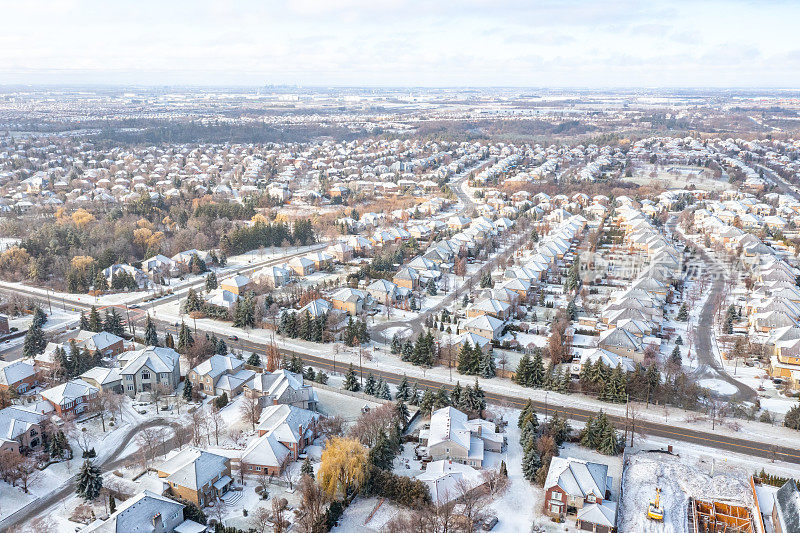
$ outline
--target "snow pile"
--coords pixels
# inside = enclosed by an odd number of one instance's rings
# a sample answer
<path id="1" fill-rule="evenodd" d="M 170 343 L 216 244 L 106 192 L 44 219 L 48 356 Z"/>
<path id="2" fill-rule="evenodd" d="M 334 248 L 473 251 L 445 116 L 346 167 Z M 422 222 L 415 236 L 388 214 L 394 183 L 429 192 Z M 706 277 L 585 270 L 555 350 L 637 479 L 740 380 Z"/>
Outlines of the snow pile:
<path id="1" fill-rule="evenodd" d="M 688 531 L 687 514 L 690 496 L 697 499 L 734 501 L 749 506 L 754 505 L 746 472 L 740 469 L 730 470 L 718 464 L 714 476 L 710 475 L 712 467 L 710 462 L 703 466 L 699 464 L 690 464 L 691 460 L 665 454 L 641 452 L 628 458 L 623 481 L 623 496 L 618 523 L 620 533 L 683 533 Z M 663 524 L 646 518 L 648 503 L 654 499 L 657 486 L 661 488 L 661 503 L 665 513 Z"/>

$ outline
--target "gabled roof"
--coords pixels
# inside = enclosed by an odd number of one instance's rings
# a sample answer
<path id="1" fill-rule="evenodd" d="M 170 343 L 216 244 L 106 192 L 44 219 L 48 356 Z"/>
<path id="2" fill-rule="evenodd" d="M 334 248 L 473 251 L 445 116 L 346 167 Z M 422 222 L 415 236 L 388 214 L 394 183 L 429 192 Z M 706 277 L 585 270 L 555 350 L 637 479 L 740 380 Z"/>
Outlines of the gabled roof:
<path id="1" fill-rule="evenodd" d="M 585 497 L 591 493 L 600 498 L 605 498 L 605 494 L 608 487 L 609 478 L 607 476 L 608 469 L 607 465 L 566 457 L 553 457 L 544 486 L 545 490 L 555 486 L 559 487 L 571 496 Z"/>
<path id="2" fill-rule="evenodd" d="M 150 491 L 144 491 L 119 504 L 116 511 L 104 522 L 96 522 L 81 531 L 88 533 L 152 533 L 154 529 L 152 520 L 156 515 L 171 516 L 183 512 L 184 505 L 173 500 Z"/>
<path id="3" fill-rule="evenodd" d="M 319 420 L 319 414 L 313 412 L 308 410 L 288 405 L 283 404 L 279 405 L 272 405 L 265 408 L 261 415 L 258 430 L 267 434 L 272 435 L 281 442 L 295 443 L 300 441 L 304 437 L 309 435 L 308 428 L 313 425 L 314 421 Z M 302 433 L 299 431 L 302 426 Z"/>
<path id="4" fill-rule="evenodd" d="M 192 447 L 187 447 L 166 460 L 158 467 L 159 471 L 167 474 L 166 480 L 180 486 L 193 490 L 197 490 L 208 484 L 216 478 L 227 469 L 228 458 Z"/>
<path id="5" fill-rule="evenodd" d="M 213 379 L 225 373 L 234 373 L 244 366 L 244 361 L 227 355 L 216 354 L 196 366 L 193 370 L 200 376 L 208 376 Z"/>
<path id="6" fill-rule="evenodd" d="M 63 405 L 80 397 L 97 394 L 98 389 L 79 379 L 74 379 L 66 383 L 45 390 L 41 392 L 42 397 L 54 404 L 59 405 Z"/>
<path id="7" fill-rule="evenodd" d="M 795 533 L 800 532 L 800 492 L 794 480 L 789 480 L 775 493 L 774 498 L 778 520 L 780 521 L 781 529 L 784 533 Z"/>
<path id="8" fill-rule="evenodd" d="M 120 355 L 120 359 L 126 362 L 120 373 L 123 375 L 130 374 L 134 374 L 145 366 L 155 373 L 171 373 L 178 366 L 180 356 L 174 349 L 163 347 L 152 347 L 152 346 L 140 350 L 128 352 Z"/>
<path id="9" fill-rule="evenodd" d="M 25 361 L 18 360 L 11 362 L 0 362 L 0 384 L 8 386 L 12 386 L 27 378 L 34 376 L 36 373 L 36 368 L 31 364 Z"/>

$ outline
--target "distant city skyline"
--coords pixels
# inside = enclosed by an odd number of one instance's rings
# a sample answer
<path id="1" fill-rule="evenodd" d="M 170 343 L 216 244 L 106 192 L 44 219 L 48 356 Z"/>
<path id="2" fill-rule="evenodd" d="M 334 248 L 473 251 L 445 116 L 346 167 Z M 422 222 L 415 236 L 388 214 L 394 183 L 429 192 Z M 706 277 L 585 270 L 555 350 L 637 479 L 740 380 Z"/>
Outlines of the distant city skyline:
<path id="1" fill-rule="evenodd" d="M 98 0 L 43 0 L 29 3 L 3 1 L 4 31 L 0 36 L 0 84 L 60 84 L 258 86 L 277 84 L 312 86 L 479 87 L 800 87 L 800 39 L 795 25 L 800 18 L 800 3 L 787 1 L 707 1 L 639 2 L 631 0 L 600 2 L 583 0 L 430 2 L 391 0 L 295 0 L 284 2 L 244 0 L 223 2 L 177 0 L 173 1 L 102 2 Z"/>

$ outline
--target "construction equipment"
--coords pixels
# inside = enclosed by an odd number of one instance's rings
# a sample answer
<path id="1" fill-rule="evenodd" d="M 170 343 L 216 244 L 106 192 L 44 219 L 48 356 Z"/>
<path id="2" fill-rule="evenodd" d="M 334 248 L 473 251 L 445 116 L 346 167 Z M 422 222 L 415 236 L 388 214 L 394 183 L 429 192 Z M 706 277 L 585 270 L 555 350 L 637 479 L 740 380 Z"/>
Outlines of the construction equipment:
<path id="1" fill-rule="evenodd" d="M 656 487 L 656 494 L 655 501 L 649 503 L 648 508 L 647 517 L 652 520 L 663 521 L 664 517 L 664 511 L 660 504 L 660 495 L 661 489 Z"/>

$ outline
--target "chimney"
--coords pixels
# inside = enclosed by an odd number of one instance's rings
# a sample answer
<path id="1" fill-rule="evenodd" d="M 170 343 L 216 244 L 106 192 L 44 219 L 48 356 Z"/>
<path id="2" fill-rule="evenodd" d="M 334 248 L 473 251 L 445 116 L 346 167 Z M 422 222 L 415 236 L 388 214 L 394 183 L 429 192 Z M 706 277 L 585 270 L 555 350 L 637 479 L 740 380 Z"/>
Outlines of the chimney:
<path id="1" fill-rule="evenodd" d="M 163 527 L 163 522 L 161 513 L 157 513 L 157 514 L 153 516 L 152 520 L 153 526 L 155 531 L 160 531 Z"/>

